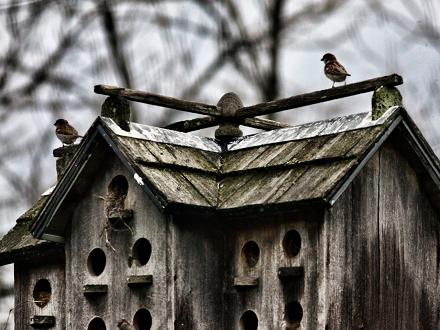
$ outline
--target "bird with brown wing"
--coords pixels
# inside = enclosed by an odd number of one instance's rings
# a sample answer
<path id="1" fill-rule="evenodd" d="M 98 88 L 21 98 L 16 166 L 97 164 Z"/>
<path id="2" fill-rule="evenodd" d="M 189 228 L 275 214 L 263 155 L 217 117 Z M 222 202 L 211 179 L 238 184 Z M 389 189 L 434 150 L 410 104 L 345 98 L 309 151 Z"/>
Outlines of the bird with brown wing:
<path id="1" fill-rule="evenodd" d="M 351 76 L 341 64 L 339 63 L 334 55 L 330 53 L 326 53 L 322 58 L 321 61 L 323 61 L 325 65 L 324 68 L 324 72 L 327 78 L 334 82 L 333 83 L 332 87 L 334 87 L 335 82 L 345 82 L 347 76 Z"/>
<path id="2" fill-rule="evenodd" d="M 66 145 L 70 145 L 74 143 L 78 138 L 83 137 L 79 135 L 76 129 L 68 123 L 68 121 L 64 119 L 59 119 L 53 124 L 56 128 L 55 132 L 57 137 L 63 144 L 63 146 Z"/>

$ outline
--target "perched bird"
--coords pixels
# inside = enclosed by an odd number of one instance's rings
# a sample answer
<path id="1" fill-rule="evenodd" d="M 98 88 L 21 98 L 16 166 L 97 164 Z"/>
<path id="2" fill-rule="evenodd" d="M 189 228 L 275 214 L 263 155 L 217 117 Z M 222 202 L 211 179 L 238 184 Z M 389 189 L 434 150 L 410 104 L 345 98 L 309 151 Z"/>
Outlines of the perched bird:
<path id="1" fill-rule="evenodd" d="M 328 78 L 333 81 L 333 83 L 332 87 L 334 87 L 335 82 L 345 82 L 347 76 L 351 76 L 341 64 L 339 63 L 334 55 L 330 53 L 326 53 L 322 58 L 321 61 L 324 61 L 325 66 L 324 67 L 324 72 L 327 77 Z"/>
<path id="2" fill-rule="evenodd" d="M 135 329 L 126 319 L 122 319 L 117 322 L 117 327 L 122 330 L 135 330 Z"/>
<path id="3" fill-rule="evenodd" d="M 67 120 L 63 119 L 59 119 L 53 124 L 56 128 L 55 132 L 57 137 L 63 143 L 63 147 L 65 145 L 70 145 L 74 143 L 76 139 L 81 137 L 83 136 L 78 135 L 78 133 L 76 129 L 69 124 Z"/>

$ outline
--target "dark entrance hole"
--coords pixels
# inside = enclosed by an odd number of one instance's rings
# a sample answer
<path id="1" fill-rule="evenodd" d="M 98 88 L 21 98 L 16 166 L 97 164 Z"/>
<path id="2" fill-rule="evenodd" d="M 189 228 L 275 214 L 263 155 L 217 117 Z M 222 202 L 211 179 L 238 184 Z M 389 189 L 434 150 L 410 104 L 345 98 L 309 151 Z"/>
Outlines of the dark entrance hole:
<path id="1" fill-rule="evenodd" d="M 134 316 L 133 320 L 133 324 L 136 330 L 146 330 L 151 328 L 152 324 L 152 318 L 150 313 L 147 309 L 143 308 L 137 311 Z"/>
<path id="2" fill-rule="evenodd" d="M 145 238 L 139 238 L 134 244 L 132 250 L 132 256 L 138 266 L 142 266 L 147 264 L 150 258 L 152 250 L 151 243 Z"/>
<path id="3" fill-rule="evenodd" d="M 90 322 L 87 328 L 87 330 L 106 330 L 106 326 L 104 321 L 100 318 L 98 317 L 94 317 Z"/>
<path id="4" fill-rule="evenodd" d="M 255 266 L 258 262 L 260 255 L 260 249 L 258 245 L 255 241 L 249 241 L 244 244 L 244 245 L 242 249 L 242 256 L 244 259 L 247 265 L 251 268 Z"/>
<path id="5" fill-rule="evenodd" d="M 39 279 L 35 285 L 33 292 L 33 297 L 34 301 L 37 306 L 42 307 L 46 306 L 47 304 L 50 300 L 52 292 L 50 282 L 46 279 Z"/>
<path id="6" fill-rule="evenodd" d="M 296 325 L 297 325 L 301 322 L 303 315 L 303 311 L 302 307 L 300 303 L 296 301 L 293 301 L 288 303 L 285 307 L 285 321 L 287 321 L 291 326 Z"/>
<path id="7" fill-rule="evenodd" d="M 240 328 L 243 330 L 254 330 L 258 329 L 258 320 L 257 316 L 253 311 L 249 310 L 245 312 L 244 312 L 241 317 L 240 320 Z"/>
<path id="8" fill-rule="evenodd" d="M 297 230 L 289 230 L 285 235 L 283 239 L 283 248 L 287 256 L 292 257 L 297 256 L 301 248 L 301 237 Z"/>
<path id="9" fill-rule="evenodd" d="M 106 264 L 106 256 L 103 250 L 99 248 L 94 248 L 89 254 L 87 261 L 87 266 L 90 274 L 94 276 L 98 276 L 99 275 L 104 271 Z"/>

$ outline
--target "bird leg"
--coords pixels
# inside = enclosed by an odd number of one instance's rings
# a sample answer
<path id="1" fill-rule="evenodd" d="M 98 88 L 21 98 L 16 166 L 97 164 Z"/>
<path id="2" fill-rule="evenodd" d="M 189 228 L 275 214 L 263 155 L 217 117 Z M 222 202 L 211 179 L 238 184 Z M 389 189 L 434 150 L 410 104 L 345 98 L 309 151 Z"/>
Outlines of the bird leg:
<path id="1" fill-rule="evenodd" d="M 334 88 L 335 82 L 333 82 L 332 88 Z"/>

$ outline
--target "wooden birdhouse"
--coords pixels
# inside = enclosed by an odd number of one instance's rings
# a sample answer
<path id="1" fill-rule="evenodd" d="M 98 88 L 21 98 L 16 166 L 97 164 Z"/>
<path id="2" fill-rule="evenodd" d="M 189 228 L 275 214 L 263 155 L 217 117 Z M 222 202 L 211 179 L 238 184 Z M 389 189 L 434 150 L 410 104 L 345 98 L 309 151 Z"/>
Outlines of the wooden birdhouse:
<path id="1" fill-rule="evenodd" d="M 0 264 L 15 263 L 15 329 L 39 328 L 74 329 L 116 329 L 122 318 L 138 329 L 437 329 L 440 323 L 440 212 L 440 168 L 438 160 L 402 105 L 400 95 L 394 86 L 403 82 L 399 76 L 393 75 L 336 88 L 245 107 L 235 93 L 226 93 L 216 105 L 189 102 L 134 90 L 97 85 L 95 92 L 110 95 L 103 106 L 102 116 L 96 119 L 79 146 L 55 150 L 60 172 L 58 183 L 35 204 L 0 241 Z M 374 91 L 372 111 L 296 126 L 292 126 L 254 117 L 365 92 Z M 129 101 L 139 101 L 207 116 L 160 128 L 129 122 Z M 189 131 L 219 125 L 214 138 L 192 135 Z M 243 136 L 239 125 L 261 128 L 266 132 Z M 353 103 L 353 108 L 367 108 Z"/>

